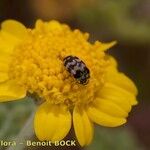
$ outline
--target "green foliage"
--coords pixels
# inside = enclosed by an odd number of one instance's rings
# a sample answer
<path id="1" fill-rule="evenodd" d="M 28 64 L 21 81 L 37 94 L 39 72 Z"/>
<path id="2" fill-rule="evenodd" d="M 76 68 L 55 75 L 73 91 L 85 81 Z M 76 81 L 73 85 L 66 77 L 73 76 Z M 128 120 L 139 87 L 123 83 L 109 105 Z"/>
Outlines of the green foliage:
<path id="1" fill-rule="evenodd" d="M 0 139 L 6 140 L 10 140 L 16 136 L 20 131 L 21 127 L 22 128 L 26 121 L 29 116 L 34 108 L 34 104 L 32 100 L 27 98 L 20 101 L 16 101 L 10 102 L 0 103 Z"/>
<path id="2" fill-rule="evenodd" d="M 138 145 L 136 140 L 135 138 L 129 129 L 125 128 L 126 127 L 120 128 L 104 128 L 96 127 L 95 132 L 95 134 L 94 139 L 92 144 L 85 149 L 88 150 L 142 150 L 142 148 Z"/>
<path id="3" fill-rule="evenodd" d="M 150 32 L 150 27 L 149 29 L 150 24 L 150 20 L 146 19 L 144 20 L 140 19 L 135 15 L 134 14 L 134 10 L 136 13 L 136 10 L 141 8 L 136 7 L 140 1 L 134 0 L 130 1 L 126 0 L 106 0 L 108 1 L 102 0 L 97 0 L 97 5 L 93 5 L 92 7 L 81 9 L 78 14 L 78 19 L 80 23 L 86 30 L 90 30 L 91 27 L 93 27 L 97 36 L 101 36 L 105 38 L 115 38 L 118 40 L 126 42 L 133 44 L 143 44 L 150 43 Z M 103 34 L 104 35 L 99 35 L 99 34 Z"/>

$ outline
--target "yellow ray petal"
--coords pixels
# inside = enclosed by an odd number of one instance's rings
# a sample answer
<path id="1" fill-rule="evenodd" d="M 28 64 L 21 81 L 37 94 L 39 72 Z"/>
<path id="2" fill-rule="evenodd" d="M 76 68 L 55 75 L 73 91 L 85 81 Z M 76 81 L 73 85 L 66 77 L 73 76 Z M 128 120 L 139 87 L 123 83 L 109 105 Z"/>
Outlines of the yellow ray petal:
<path id="1" fill-rule="evenodd" d="M 17 42 L 14 43 L 12 39 L 8 38 L 10 37 L 8 35 L 6 39 L 5 38 L 2 34 L 2 31 L 0 31 L 0 51 L 1 57 L 8 56 L 12 53 L 12 51 L 14 48 L 17 43 L 18 45 L 18 39 Z"/>
<path id="2" fill-rule="evenodd" d="M 12 52 L 15 46 L 21 42 L 27 35 L 27 28 L 26 30 L 25 26 L 18 22 L 14 20 L 7 20 L 3 22 L 2 22 L 1 26 L 0 35 L 0 52 L 2 56 L 9 56 Z M 1 57 L 0 60 L 1 62 Z"/>
<path id="3" fill-rule="evenodd" d="M 107 101 L 113 102 L 114 103 L 127 112 L 130 112 L 131 108 L 131 105 L 127 98 L 123 96 L 125 95 L 122 95 L 122 93 L 118 93 L 117 91 L 112 92 L 114 91 L 111 91 L 111 89 L 107 89 L 107 88 L 108 87 L 104 88 L 101 90 L 105 93 L 100 92 L 99 96 L 100 94 L 99 98 L 105 99 Z"/>
<path id="4" fill-rule="evenodd" d="M 105 51 L 114 46 L 117 42 L 115 41 L 111 41 L 113 42 L 105 43 L 101 43 L 101 46 L 98 48 L 102 51 Z"/>
<path id="5" fill-rule="evenodd" d="M 21 41 L 21 39 L 17 38 L 9 33 L 3 30 L 1 30 L 0 33 L 1 40 L 0 43 L 4 43 L 0 46 L 1 49 L 6 49 L 8 51 L 10 47 L 11 49 Z"/>
<path id="6" fill-rule="evenodd" d="M 128 113 L 120 107 L 114 103 L 110 101 L 103 99 L 99 98 L 95 100 L 94 101 L 94 106 L 99 110 L 111 116 L 116 117 L 127 117 L 128 115 Z"/>
<path id="7" fill-rule="evenodd" d="M 14 37 L 15 37 L 20 40 L 22 40 L 22 38 L 24 38 L 27 34 L 27 30 L 25 26 L 19 22 L 14 20 L 7 20 L 3 22 L 2 22 L 1 26 L 1 30 L 4 31 L 4 32 L 9 34 L 13 36 Z"/>
<path id="8" fill-rule="evenodd" d="M 34 126 L 35 132 L 37 136 L 41 141 L 45 140 L 49 140 L 53 142 L 57 140 L 59 141 L 63 139 L 68 133 L 71 127 L 71 116 L 70 112 L 66 108 L 64 105 L 51 105 L 50 103 L 46 102 L 39 106 L 39 107 L 36 113 L 34 121 Z"/>
<path id="9" fill-rule="evenodd" d="M 115 67 L 116 69 L 118 66 L 116 59 L 112 56 L 108 55 L 106 56 L 109 57 L 109 58 L 111 65 Z"/>
<path id="10" fill-rule="evenodd" d="M 25 97 L 26 95 L 26 90 L 23 88 L 17 85 L 16 85 L 15 81 L 11 80 L 8 80 L 8 81 L 0 83 L 0 102 L 15 100 L 17 100 Z"/>
<path id="11" fill-rule="evenodd" d="M 3 53 L 0 49 L 1 54 L 0 52 L 0 83 L 5 81 L 8 80 L 8 75 L 9 65 L 11 61 L 11 57 L 7 54 Z"/>
<path id="12" fill-rule="evenodd" d="M 137 104 L 136 98 L 135 95 L 134 95 L 127 91 L 119 87 L 114 85 L 115 84 L 107 83 L 106 83 L 104 87 L 101 90 L 99 94 L 100 97 L 104 99 L 112 101 L 117 104 L 121 107 L 125 109 L 123 110 L 129 111 L 132 104 L 133 105 Z"/>
<path id="13" fill-rule="evenodd" d="M 138 91 L 137 93 L 137 89 L 135 85 L 132 80 L 128 78 L 125 74 L 117 72 L 108 72 L 106 78 L 107 81 L 114 84 L 127 91 L 134 95 L 137 95 Z"/>
<path id="14" fill-rule="evenodd" d="M 8 74 L 6 73 L 0 72 L 0 83 L 5 81 L 9 79 L 8 76 Z"/>
<path id="15" fill-rule="evenodd" d="M 7 73 L 9 68 L 9 64 L 7 63 L 1 62 L 1 59 L 0 62 L 0 75 L 2 71 L 2 73 Z"/>
<path id="16" fill-rule="evenodd" d="M 107 71 L 110 72 L 119 72 L 117 71 L 118 65 L 116 60 L 113 56 L 107 55 L 106 54 L 106 59 L 108 59 L 110 64 L 107 68 Z"/>
<path id="17" fill-rule="evenodd" d="M 0 62 L 1 62 L 9 64 L 11 60 L 12 56 L 11 58 L 10 54 L 6 53 L 0 49 Z"/>
<path id="18" fill-rule="evenodd" d="M 85 110 L 76 106 L 74 109 L 73 114 L 73 122 L 76 136 L 81 146 L 84 146 L 90 144 L 91 141 L 93 137 L 93 126 L 86 113 Z"/>
<path id="19" fill-rule="evenodd" d="M 87 111 L 88 115 L 92 121 L 100 125 L 110 127 L 114 127 L 119 126 L 125 123 L 126 121 L 126 119 L 124 118 L 114 117 L 109 115 L 105 113 L 100 111 L 99 109 L 94 106 L 89 106 L 91 107 L 87 108 Z"/>
<path id="20" fill-rule="evenodd" d="M 12 50 L 13 49 L 9 46 L 6 46 L 10 44 L 4 45 L 3 44 L 5 43 L 2 42 L 1 44 L 1 40 L 0 42 L 0 76 L 3 76 L 4 74 L 5 72 L 5 74 L 8 73 L 9 67 L 9 65 L 12 59 L 11 58 L 10 54 Z"/>

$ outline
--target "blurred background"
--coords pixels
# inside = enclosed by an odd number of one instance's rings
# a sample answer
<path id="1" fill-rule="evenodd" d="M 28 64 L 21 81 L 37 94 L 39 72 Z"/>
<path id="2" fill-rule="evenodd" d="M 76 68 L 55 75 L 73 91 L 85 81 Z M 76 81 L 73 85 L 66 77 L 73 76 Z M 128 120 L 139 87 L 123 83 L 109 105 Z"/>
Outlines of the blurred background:
<path id="1" fill-rule="evenodd" d="M 132 112 L 130 114 L 128 123 L 122 127 L 110 129 L 111 128 L 96 127 L 96 130 L 93 142 L 90 146 L 86 147 L 85 150 L 146 150 L 150 150 L 150 78 L 150 0 L 0 0 L 0 22 L 6 19 L 15 19 L 26 25 L 26 27 L 33 27 L 36 19 L 40 18 L 46 21 L 53 19 L 56 19 L 61 22 L 69 24 L 73 29 L 78 28 L 83 31 L 91 33 L 90 40 L 93 41 L 96 39 L 101 41 L 108 42 L 117 39 L 118 44 L 108 52 L 111 54 L 118 60 L 119 64 L 120 70 L 126 73 L 137 85 L 139 92 L 138 99 L 139 105 L 133 108 Z M 0 140 L 4 139 L 9 140 L 15 137 L 19 132 L 34 108 L 34 104 L 30 99 L 14 102 L 2 103 L 0 105 Z M 80 148 L 71 148 L 75 150 L 80 149 Z"/>

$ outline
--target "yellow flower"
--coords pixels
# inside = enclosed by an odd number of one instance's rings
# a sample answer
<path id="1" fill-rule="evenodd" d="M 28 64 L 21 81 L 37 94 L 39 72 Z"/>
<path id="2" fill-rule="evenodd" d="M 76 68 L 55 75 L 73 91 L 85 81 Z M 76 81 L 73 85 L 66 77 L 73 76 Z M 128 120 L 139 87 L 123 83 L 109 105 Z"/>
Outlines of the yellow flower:
<path id="1" fill-rule="evenodd" d="M 35 115 L 34 124 L 35 132 L 40 141 L 47 140 L 55 141 L 63 139 L 68 133 L 71 127 L 72 119 L 76 136 L 81 146 L 87 145 L 91 142 L 93 135 L 93 122 L 106 127 L 115 127 L 124 124 L 132 106 L 137 104 L 136 98 L 137 92 L 136 86 L 134 84 L 126 75 L 118 71 L 116 60 L 104 52 L 115 44 L 115 42 L 107 43 L 102 43 L 97 41 L 92 45 L 88 40 L 88 34 L 77 30 L 71 30 L 66 24 L 61 24 L 57 21 L 43 22 L 40 20 L 37 21 L 34 29 L 27 29 L 19 22 L 12 20 L 2 22 L 0 34 L 0 100 L 1 102 L 20 99 L 26 96 L 27 92 L 31 94 L 35 94 L 45 102 L 39 106 Z M 78 57 L 86 64 L 90 71 L 90 77 L 88 85 L 79 84 L 76 80 L 66 69 L 63 63 L 63 59 L 69 55 Z"/>

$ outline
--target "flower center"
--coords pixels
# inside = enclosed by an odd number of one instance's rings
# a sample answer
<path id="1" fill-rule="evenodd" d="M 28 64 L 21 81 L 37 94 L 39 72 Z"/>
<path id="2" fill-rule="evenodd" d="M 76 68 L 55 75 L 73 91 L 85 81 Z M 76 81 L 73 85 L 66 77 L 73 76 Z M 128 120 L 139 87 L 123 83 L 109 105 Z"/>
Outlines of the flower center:
<path id="1" fill-rule="evenodd" d="M 32 30 L 28 29 L 28 37 L 19 45 L 15 48 L 12 56 L 13 60 L 10 66 L 10 78 L 16 80 L 18 84 L 25 87 L 30 94 L 35 93 L 42 99 L 50 102 L 56 104 L 64 103 L 70 106 L 74 106 L 76 104 L 87 104 L 93 100 L 103 85 L 104 84 L 103 77 L 108 64 L 108 62 L 105 58 L 105 53 L 99 50 L 101 46 L 101 43 L 90 44 L 87 40 L 88 40 L 88 34 L 84 34 L 77 30 L 72 31 L 68 26 L 59 24 L 58 22 L 53 21 L 49 23 L 43 23 L 40 21 L 36 24 L 36 28 Z M 76 80 L 66 69 L 63 61 L 65 57 L 71 55 L 76 56 L 82 60 L 86 64 L 90 71 L 90 76 L 89 83 L 86 85 L 79 84 Z"/>

